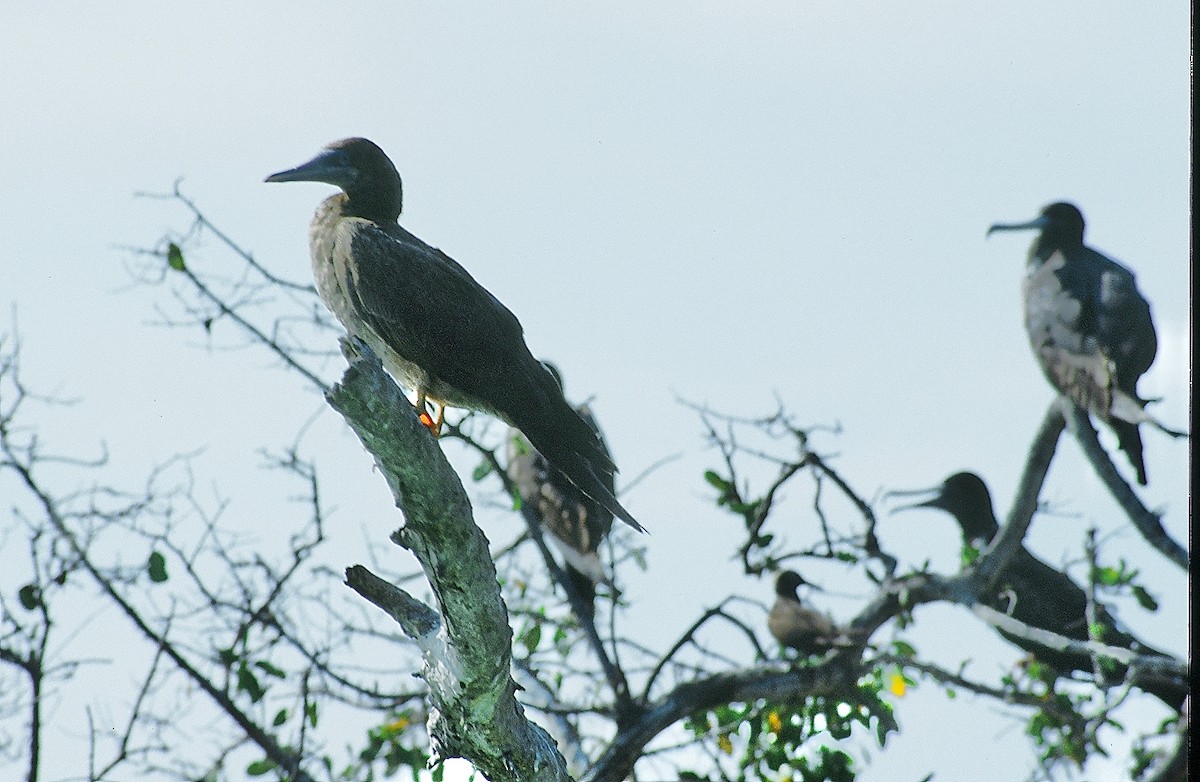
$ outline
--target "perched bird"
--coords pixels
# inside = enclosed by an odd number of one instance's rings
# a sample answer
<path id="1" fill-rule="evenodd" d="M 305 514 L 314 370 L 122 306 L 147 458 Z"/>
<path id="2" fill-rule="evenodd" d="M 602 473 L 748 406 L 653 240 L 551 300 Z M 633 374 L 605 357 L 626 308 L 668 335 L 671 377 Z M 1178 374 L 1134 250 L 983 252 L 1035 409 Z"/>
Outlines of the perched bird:
<path id="1" fill-rule="evenodd" d="M 508 431 L 506 472 L 518 492 L 524 511 L 531 513 L 564 557 L 566 574 L 590 611 L 594 601 L 596 584 L 603 583 L 613 586 L 605 574 L 598 553 L 599 545 L 612 526 L 613 513 L 584 493 L 534 447 L 516 427 Z M 574 408 L 592 429 L 604 448 L 603 437 L 587 403 Z M 600 476 L 610 494 L 615 491 L 612 471 Z M 559 382 L 561 388 L 561 375 L 550 362 L 543 362 Z"/>
<path id="2" fill-rule="evenodd" d="M 322 201 L 311 221 L 309 235 L 315 282 L 321 298 L 350 334 L 359 337 L 375 351 L 398 382 L 416 392 L 418 410 L 424 414 L 426 399 L 439 404 L 437 428 L 446 405 L 492 413 L 523 432 L 537 450 L 583 492 L 639 531 L 645 531 L 615 497 L 605 480 L 616 468 L 595 433 L 565 400 L 551 373 L 528 351 L 518 319 L 453 259 L 414 236 L 397 223 L 402 204 L 402 181 L 393 163 L 377 145 L 360 137 L 333 142 L 307 164 L 266 177 L 267 182 L 315 181 L 335 185 L 343 191 Z"/>
<path id="3" fill-rule="evenodd" d="M 821 653 L 836 645 L 839 631 L 828 616 L 802 603 L 798 595 L 798 587 L 808 583 L 795 571 L 785 570 L 778 575 L 775 584 L 776 599 L 768 615 L 767 621 L 769 633 L 783 646 L 794 649 L 806 656 Z"/>
<path id="4" fill-rule="evenodd" d="M 1133 272 L 1083 243 L 1085 220 L 1076 205 L 1060 202 L 1046 206 L 1035 220 L 1018 224 L 994 224 L 987 232 L 1037 229 L 1041 231 L 1028 252 L 1024 291 L 1025 324 L 1032 349 L 1048 381 L 1061 393 L 1110 426 L 1134 468 L 1140 485 L 1147 483 L 1139 424 L 1148 423 L 1175 437 L 1184 435 L 1165 427 L 1144 410 L 1148 400 L 1139 397 L 1135 385 L 1156 358 L 1157 342 L 1150 306 L 1137 287 Z"/>
<path id="5" fill-rule="evenodd" d="M 983 602 L 1028 626 L 1052 632 L 1077 641 L 1091 641 L 1087 616 L 1087 594 L 1069 576 L 1038 559 L 1022 546 L 1015 552 L 1001 576 L 994 593 L 984 596 Z M 995 537 L 999 529 L 988 487 L 978 475 L 967 471 L 950 475 L 940 486 L 931 489 L 893 494 L 930 495 L 928 500 L 896 509 L 935 508 L 949 513 L 959 525 L 965 545 L 981 550 Z M 1095 668 L 1091 656 L 1048 648 L 1026 638 L 999 629 L 1004 638 L 1032 654 L 1039 660 L 1064 675 L 1077 671 L 1092 673 Z M 1098 640 L 1106 645 L 1128 649 L 1139 654 L 1169 656 L 1143 643 L 1120 627 L 1103 605 L 1095 605 L 1095 616 L 1100 630 Z M 1182 704 L 1188 688 L 1170 682 L 1145 684 L 1144 688 L 1177 710 Z M 1126 669 L 1119 666 L 1114 669 L 1116 676 L 1123 677 Z"/>

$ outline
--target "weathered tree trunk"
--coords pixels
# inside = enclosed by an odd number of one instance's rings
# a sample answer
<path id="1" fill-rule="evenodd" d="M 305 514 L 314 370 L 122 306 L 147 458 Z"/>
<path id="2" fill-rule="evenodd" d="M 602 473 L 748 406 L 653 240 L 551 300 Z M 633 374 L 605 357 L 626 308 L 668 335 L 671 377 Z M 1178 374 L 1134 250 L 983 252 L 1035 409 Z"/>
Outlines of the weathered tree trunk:
<path id="1" fill-rule="evenodd" d="M 434 758 L 463 757 L 494 782 L 569 780 L 565 762 L 546 732 L 528 721 L 515 697 L 516 686 L 511 677 L 511 630 L 485 535 L 475 524 L 465 490 L 430 432 L 420 423 L 410 403 L 363 342 L 342 342 L 350 365 L 341 382 L 327 393 L 328 403 L 343 416 L 373 456 L 405 518 L 405 525 L 392 535 L 393 541 L 413 552 L 422 565 L 438 602 L 435 610 L 359 565 L 347 569 L 347 584 L 393 617 L 423 652 L 424 666 L 421 675 L 429 686 L 429 730 Z"/>

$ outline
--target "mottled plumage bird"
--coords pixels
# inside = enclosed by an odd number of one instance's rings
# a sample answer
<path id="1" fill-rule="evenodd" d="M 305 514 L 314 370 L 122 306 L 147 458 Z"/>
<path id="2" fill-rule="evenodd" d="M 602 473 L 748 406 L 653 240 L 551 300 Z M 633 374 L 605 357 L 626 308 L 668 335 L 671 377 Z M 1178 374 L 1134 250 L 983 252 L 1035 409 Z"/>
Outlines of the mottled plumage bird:
<path id="1" fill-rule="evenodd" d="M 1152 364 L 1158 347 L 1150 306 L 1137 287 L 1134 275 L 1129 269 L 1084 244 L 1084 218 L 1076 205 L 1060 202 L 1045 207 L 1037 218 L 1026 223 L 992 225 L 987 232 L 1035 229 L 1041 231 L 1029 250 L 1024 288 L 1025 324 L 1032 349 L 1048 381 L 1060 392 L 1111 427 L 1134 468 L 1140 485 L 1147 483 L 1139 424 L 1148 423 L 1175 437 L 1184 434 L 1167 428 L 1144 411 L 1147 401 L 1137 396 L 1136 383 Z"/>
<path id="2" fill-rule="evenodd" d="M 1022 546 L 1017 549 L 1001 576 L 995 592 L 984 599 L 986 604 L 1029 626 L 1062 635 L 1077 641 L 1091 641 L 1087 616 L 1087 594 L 1069 576 L 1038 559 Z M 967 471 L 950 475 L 940 486 L 931 489 L 893 494 L 930 495 L 928 499 L 896 510 L 928 507 L 942 510 L 953 516 L 962 531 L 963 543 L 981 551 L 998 534 L 999 528 L 988 487 L 978 475 Z M 1000 629 L 1002 636 L 1065 676 L 1076 670 L 1091 674 L 1094 670 L 1092 656 L 1052 649 Z M 1115 619 L 1102 605 L 1096 605 L 1096 617 L 1100 630 L 1098 640 L 1107 645 L 1128 649 L 1140 654 L 1167 656 L 1120 628 Z M 1169 682 L 1146 684 L 1146 690 L 1177 710 L 1181 705 L 1188 689 Z M 1124 667 L 1117 666 L 1114 670 L 1115 677 L 1124 677 Z"/>
<path id="3" fill-rule="evenodd" d="M 506 473 L 517 489 L 524 510 L 531 513 L 562 554 L 568 578 L 589 609 L 593 606 L 596 583 L 608 583 L 598 552 L 599 545 L 611 529 L 613 513 L 584 493 L 538 451 L 517 428 L 513 427 L 508 432 Z M 591 428 L 604 448 L 603 436 L 587 404 L 574 408 Z M 614 476 L 610 471 L 601 476 L 609 493 L 615 493 Z M 561 388 L 561 375 L 551 363 L 543 362 L 559 382 Z"/>
<path id="4" fill-rule="evenodd" d="M 767 624 L 771 635 L 783 646 L 791 648 L 806 656 L 821 653 L 836 645 L 839 633 L 838 629 L 828 616 L 804 604 L 799 598 L 798 587 L 808 583 L 795 571 L 785 570 L 778 575 L 775 584 L 776 599 L 768 615 Z"/>
<path id="5" fill-rule="evenodd" d="M 453 259 L 414 236 L 397 223 L 402 204 L 402 180 L 390 159 L 369 139 L 351 138 L 332 143 L 307 164 L 266 177 L 268 182 L 313 181 L 335 185 L 343 191 L 323 200 L 310 223 L 309 236 L 315 282 L 322 300 L 350 333 L 368 343 L 399 383 L 417 392 L 417 408 L 424 413 L 426 401 L 491 413 L 522 431 L 540 453 L 582 491 L 640 532 L 643 527 L 619 504 L 605 480 L 616 469 L 596 434 L 566 401 L 551 373 L 528 351 L 518 319 Z"/>

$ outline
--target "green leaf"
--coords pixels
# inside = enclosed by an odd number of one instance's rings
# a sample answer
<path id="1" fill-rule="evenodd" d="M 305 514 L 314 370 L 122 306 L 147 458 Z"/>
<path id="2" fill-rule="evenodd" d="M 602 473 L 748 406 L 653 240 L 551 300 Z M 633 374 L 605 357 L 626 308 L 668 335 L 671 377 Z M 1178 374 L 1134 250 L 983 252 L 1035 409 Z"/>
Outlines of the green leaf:
<path id="1" fill-rule="evenodd" d="M 724 493 L 728 492 L 731 488 L 731 484 L 714 471 L 708 469 L 704 474 L 704 479 L 715 488 Z"/>
<path id="2" fill-rule="evenodd" d="M 249 667 L 244 664 L 238 666 L 237 677 L 237 686 L 239 690 L 246 692 L 249 696 L 252 702 L 259 702 L 265 694 L 265 690 L 251 671 Z"/>
<path id="3" fill-rule="evenodd" d="M 168 580 L 165 557 L 160 552 L 154 551 L 150 555 L 147 568 L 149 576 L 152 582 L 157 583 L 162 583 Z"/>
<path id="4" fill-rule="evenodd" d="M 1157 611 L 1159 607 L 1158 603 L 1155 599 L 1145 588 L 1138 585 L 1133 585 L 1132 590 L 1135 598 L 1139 604 L 1145 609 L 1152 612 Z"/>
<path id="5" fill-rule="evenodd" d="M 263 759 L 250 763 L 247 767 L 247 774 L 250 776 L 262 776 L 277 768 L 277 763 L 270 759 Z"/>
<path id="6" fill-rule="evenodd" d="M 479 463 L 474 469 L 472 473 L 472 480 L 475 482 L 479 482 L 492 473 L 493 469 L 491 462 L 484 460 Z"/>
<path id="7" fill-rule="evenodd" d="M 176 243 L 172 242 L 168 244 L 167 253 L 167 262 L 169 267 L 176 271 L 185 271 L 186 266 L 181 248 Z"/>
<path id="8" fill-rule="evenodd" d="M 255 663 L 255 666 L 269 675 L 279 679 L 284 679 L 286 676 L 286 672 L 279 668 L 264 660 L 260 660 Z"/>
<path id="9" fill-rule="evenodd" d="M 311 726 L 315 728 L 318 723 L 318 715 L 317 704 L 315 702 L 305 705 L 305 712 Z"/>
<path id="10" fill-rule="evenodd" d="M 1096 583 L 1107 586 L 1117 585 L 1121 582 L 1122 576 L 1119 570 L 1110 566 L 1105 566 L 1094 569 L 1093 578 Z"/>
<path id="11" fill-rule="evenodd" d="M 18 598 L 21 605 L 26 609 L 31 611 L 37 609 L 41 603 L 38 589 L 33 583 L 22 586 L 18 591 Z"/>
<path id="12" fill-rule="evenodd" d="M 530 626 L 521 636 L 520 640 L 530 653 L 535 652 L 540 642 L 541 636 L 541 625 L 536 623 Z"/>
<path id="13" fill-rule="evenodd" d="M 272 726 L 277 727 L 283 725 L 287 720 L 289 715 L 288 710 L 285 708 L 279 710 L 272 721 Z"/>

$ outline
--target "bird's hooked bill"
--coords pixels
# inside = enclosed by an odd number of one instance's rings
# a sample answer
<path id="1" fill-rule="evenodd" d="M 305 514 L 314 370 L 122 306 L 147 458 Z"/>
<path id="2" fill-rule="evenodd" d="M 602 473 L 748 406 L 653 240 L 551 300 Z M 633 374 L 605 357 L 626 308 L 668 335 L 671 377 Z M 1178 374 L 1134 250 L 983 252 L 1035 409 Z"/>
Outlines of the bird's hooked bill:
<path id="1" fill-rule="evenodd" d="M 895 490 L 889 491 L 882 496 L 884 500 L 900 497 L 919 497 L 924 499 L 913 502 L 908 502 L 897 506 L 891 509 L 889 513 L 893 513 L 921 508 L 928 508 L 945 509 L 943 502 L 943 487 L 940 485 L 935 487 L 909 490 Z"/>
<path id="2" fill-rule="evenodd" d="M 265 178 L 264 182 L 289 182 L 304 181 L 319 182 L 341 187 L 352 186 L 356 177 L 356 170 L 349 165 L 348 155 L 340 149 L 325 149 L 311 160 L 297 167 L 278 172 Z"/>
<path id="3" fill-rule="evenodd" d="M 986 232 L 985 237 L 989 237 L 993 232 L 1002 231 L 1014 231 L 1040 229 L 1045 228 L 1048 223 L 1048 219 L 1043 215 L 1033 220 L 1021 223 L 999 223 L 991 225 Z"/>

